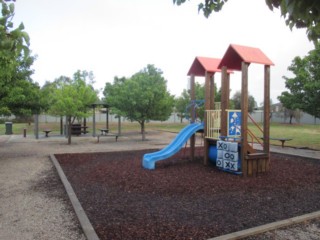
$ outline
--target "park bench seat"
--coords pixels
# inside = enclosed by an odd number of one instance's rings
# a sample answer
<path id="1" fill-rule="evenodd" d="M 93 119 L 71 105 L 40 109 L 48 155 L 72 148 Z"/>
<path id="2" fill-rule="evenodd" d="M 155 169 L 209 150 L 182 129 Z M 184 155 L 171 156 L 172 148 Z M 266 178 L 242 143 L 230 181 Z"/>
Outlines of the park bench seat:
<path id="1" fill-rule="evenodd" d="M 273 140 L 277 140 L 281 142 L 282 149 L 283 147 L 284 149 L 284 144 L 286 141 L 290 141 L 294 139 L 290 138 L 283 138 L 271 137 L 268 139 Z M 263 140 L 263 137 L 260 138 Z"/>

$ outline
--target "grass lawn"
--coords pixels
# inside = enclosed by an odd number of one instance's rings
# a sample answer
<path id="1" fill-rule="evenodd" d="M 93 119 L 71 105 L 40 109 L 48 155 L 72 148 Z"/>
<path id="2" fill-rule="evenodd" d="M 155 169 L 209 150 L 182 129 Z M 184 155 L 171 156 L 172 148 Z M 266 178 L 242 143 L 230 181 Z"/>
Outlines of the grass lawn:
<path id="1" fill-rule="evenodd" d="M 309 125 L 305 124 L 301 125 L 293 124 L 272 123 L 270 127 L 270 137 L 277 138 L 292 138 L 293 140 L 285 142 L 285 146 L 300 147 L 307 147 L 312 149 L 316 149 L 320 150 L 320 125 Z M 249 129 L 253 131 L 255 135 L 259 137 L 263 134 L 257 130 L 253 125 L 249 125 Z M 281 145 L 280 141 L 272 140 L 269 142 L 273 145 Z"/>
<path id="2" fill-rule="evenodd" d="M 270 127 L 270 136 L 277 138 L 292 138 L 293 140 L 285 143 L 285 146 L 300 147 L 307 147 L 312 149 L 316 149 L 320 150 L 320 125 L 299 125 L 295 124 L 291 125 L 290 124 L 272 123 Z M 146 123 L 146 131 L 151 130 L 149 129 L 163 131 L 178 132 L 189 123 L 169 123 L 161 122 L 159 123 Z M 23 134 L 23 129 L 26 128 L 27 130 L 27 134 L 33 134 L 34 124 L 13 123 L 13 134 Z M 131 123 L 129 122 L 121 123 L 121 131 L 124 135 L 127 132 L 137 131 L 138 133 L 140 130 L 140 125 L 136 122 Z M 52 134 L 60 134 L 60 122 L 54 123 L 41 123 L 39 127 L 41 133 L 42 130 L 48 128 L 52 130 Z M 262 133 L 253 125 L 249 124 L 249 128 L 257 137 L 261 137 Z M 118 132 L 118 127 L 116 122 L 110 122 L 109 127 L 111 132 Z M 97 135 L 99 132 L 98 128 L 105 128 L 105 123 L 97 123 L 96 127 L 97 131 Z M 0 135 L 3 135 L 5 132 L 5 124 L 0 124 Z M 271 144 L 276 145 L 281 145 L 280 141 L 271 141 Z M 92 126 L 92 122 L 87 123 L 88 127 L 89 126 L 89 135 L 92 130 L 90 130 Z"/>

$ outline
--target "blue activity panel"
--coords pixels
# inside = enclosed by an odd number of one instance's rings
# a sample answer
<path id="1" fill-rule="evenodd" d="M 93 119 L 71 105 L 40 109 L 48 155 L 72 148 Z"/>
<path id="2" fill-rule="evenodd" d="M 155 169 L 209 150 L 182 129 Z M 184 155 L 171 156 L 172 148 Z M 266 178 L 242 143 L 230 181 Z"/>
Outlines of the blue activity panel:
<path id="1" fill-rule="evenodd" d="M 228 137 L 237 137 L 241 136 L 241 111 L 228 111 Z"/>

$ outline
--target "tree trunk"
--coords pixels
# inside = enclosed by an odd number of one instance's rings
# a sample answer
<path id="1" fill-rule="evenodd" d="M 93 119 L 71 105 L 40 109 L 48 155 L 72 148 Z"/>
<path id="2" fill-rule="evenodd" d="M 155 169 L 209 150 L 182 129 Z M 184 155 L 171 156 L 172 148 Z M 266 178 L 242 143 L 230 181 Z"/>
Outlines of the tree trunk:
<path id="1" fill-rule="evenodd" d="M 142 141 L 146 140 L 145 133 L 145 121 L 141 121 L 140 123 L 141 129 Z"/>
<path id="2" fill-rule="evenodd" d="M 290 116 L 289 120 L 290 118 L 289 123 L 290 124 L 292 124 L 292 120 L 293 116 Z"/>
<path id="3" fill-rule="evenodd" d="M 71 117 L 68 117 L 68 144 L 71 145 L 71 126 L 72 124 Z"/>

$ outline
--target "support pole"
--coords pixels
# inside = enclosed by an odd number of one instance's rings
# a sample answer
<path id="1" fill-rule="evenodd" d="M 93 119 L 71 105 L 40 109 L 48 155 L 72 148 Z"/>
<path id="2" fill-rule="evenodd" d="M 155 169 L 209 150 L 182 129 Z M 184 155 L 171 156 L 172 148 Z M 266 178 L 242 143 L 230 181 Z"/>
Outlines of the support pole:
<path id="1" fill-rule="evenodd" d="M 211 76 L 206 70 L 205 77 L 205 111 L 206 113 L 206 110 L 210 110 L 210 108 L 212 101 L 213 101 L 214 104 L 214 100 L 212 98 L 214 99 L 214 94 L 212 91 L 213 87 L 210 85 L 213 84 L 214 86 L 214 82 L 213 78 L 211 79 L 212 74 Z M 208 165 L 209 159 L 208 152 L 209 154 L 209 143 L 207 139 L 208 138 L 205 138 L 204 141 L 204 165 Z M 207 132 L 207 129 L 208 125 L 206 119 L 207 117 L 205 113 L 204 119 L 204 132 L 206 137 Z"/>
<path id="2" fill-rule="evenodd" d="M 242 171 L 244 176 L 247 176 L 247 162 L 245 158 L 247 154 L 247 148 L 248 144 L 247 137 L 248 107 L 248 63 L 242 62 L 242 79 L 241 100 L 241 109 L 242 113 L 241 120 L 241 151 L 242 167 Z"/>
<path id="3" fill-rule="evenodd" d="M 227 130 L 228 126 L 227 127 L 228 118 L 226 109 L 229 109 L 230 87 L 230 76 L 227 72 L 227 67 L 222 67 L 222 71 L 221 88 L 221 136 L 227 136 L 228 134 Z"/>
<path id="4" fill-rule="evenodd" d="M 190 78 L 190 97 L 192 102 L 196 100 L 195 97 L 195 77 L 193 74 Z M 194 160 L 195 156 L 195 135 L 192 135 L 190 139 L 190 154 L 191 160 Z M 195 115 L 194 113 L 195 109 L 193 104 L 192 107 L 190 109 L 191 123 L 194 123 L 196 119 L 195 120 Z"/>
<path id="5" fill-rule="evenodd" d="M 209 94 L 210 101 L 210 105 L 209 110 L 213 110 L 214 109 L 215 101 L 215 86 L 214 81 L 215 83 L 214 75 L 211 75 L 210 80 L 210 84 L 209 82 L 210 88 L 210 96 Z"/>
<path id="6" fill-rule="evenodd" d="M 106 129 L 109 129 L 109 110 L 107 106 L 106 109 Z"/>
<path id="7" fill-rule="evenodd" d="M 264 119 L 263 132 L 264 130 L 263 137 L 264 141 L 263 148 L 264 153 L 268 153 L 268 159 L 266 165 L 266 171 L 269 171 L 270 165 L 270 140 L 269 142 L 270 136 L 270 66 L 266 65 L 264 67 Z"/>
<path id="8" fill-rule="evenodd" d="M 92 105 L 93 115 L 93 134 L 92 132 L 94 138 L 96 135 L 96 127 L 95 112 L 95 105 Z"/>

